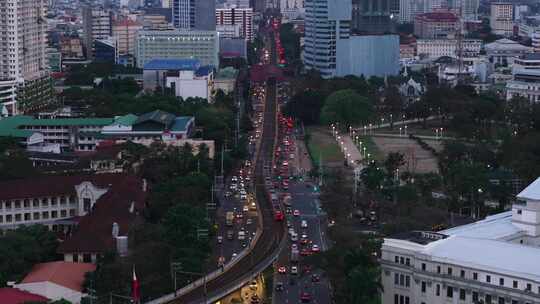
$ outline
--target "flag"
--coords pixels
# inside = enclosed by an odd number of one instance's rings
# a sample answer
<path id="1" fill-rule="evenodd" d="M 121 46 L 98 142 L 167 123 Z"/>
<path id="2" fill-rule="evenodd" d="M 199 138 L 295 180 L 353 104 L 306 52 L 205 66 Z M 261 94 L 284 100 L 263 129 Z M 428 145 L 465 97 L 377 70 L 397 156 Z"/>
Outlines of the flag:
<path id="1" fill-rule="evenodd" d="M 132 298 L 134 303 L 139 303 L 140 299 L 140 287 L 139 282 L 136 275 L 135 271 L 135 267 L 133 267 L 132 289 L 132 292 L 131 296 Z"/>

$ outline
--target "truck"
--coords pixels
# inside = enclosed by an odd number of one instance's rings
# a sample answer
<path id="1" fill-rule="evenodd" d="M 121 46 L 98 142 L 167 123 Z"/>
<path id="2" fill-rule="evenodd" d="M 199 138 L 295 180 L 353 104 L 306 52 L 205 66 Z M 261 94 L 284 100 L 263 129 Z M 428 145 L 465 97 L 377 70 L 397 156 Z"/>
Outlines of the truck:
<path id="1" fill-rule="evenodd" d="M 234 216 L 234 212 L 230 211 L 226 213 L 226 225 L 229 226 L 233 226 Z"/>
<path id="2" fill-rule="evenodd" d="M 299 250 L 297 248 L 293 248 L 291 251 L 291 256 L 290 261 L 293 263 L 298 263 L 299 255 Z"/>

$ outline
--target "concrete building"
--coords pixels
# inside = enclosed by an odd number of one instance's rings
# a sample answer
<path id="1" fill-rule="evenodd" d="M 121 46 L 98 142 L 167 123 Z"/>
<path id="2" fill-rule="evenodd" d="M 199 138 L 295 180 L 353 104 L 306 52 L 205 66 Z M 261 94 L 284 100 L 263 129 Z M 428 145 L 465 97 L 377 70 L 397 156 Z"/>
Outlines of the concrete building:
<path id="1" fill-rule="evenodd" d="M 304 17 L 305 11 L 304 4 L 304 0 L 280 0 L 280 7 L 279 5 L 281 16 L 282 14 L 282 22 L 285 23 L 291 20 L 302 18 Z"/>
<path id="2" fill-rule="evenodd" d="M 112 35 L 117 42 L 117 51 L 119 56 L 127 56 L 125 55 L 135 56 L 138 31 L 142 29 L 142 24 L 138 23 L 140 22 L 133 21 L 127 18 L 123 18 L 112 23 Z"/>
<path id="3" fill-rule="evenodd" d="M 109 39 L 100 39 L 94 40 L 94 61 L 99 62 L 107 62 L 113 64 L 117 64 L 119 55 L 118 52 L 118 44 L 117 40 L 113 37 L 109 37 Z"/>
<path id="4" fill-rule="evenodd" d="M 511 211 L 496 214 L 474 223 L 436 232 L 415 231 L 384 239 L 380 261 L 381 265 L 381 278 L 383 287 L 382 304 L 428 303 L 432 304 L 453 303 L 526 303 L 530 304 L 537 303 L 540 296 L 540 265 L 537 261 L 540 254 L 540 209 L 538 205 L 540 201 L 540 179 L 539 178 L 517 195 Z"/>
<path id="5" fill-rule="evenodd" d="M 41 263 L 34 265 L 31 271 L 26 275 L 22 281 L 14 286 L 15 288 L 40 295 L 54 301 L 64 299 L 74 304 L 79 304 L 82 298 L 88 295 L 82 291 L 85 278 L 85 273 L 96 271 L 96 265 L 89 263 L 78 263 L 57 261 L 55 262 Z"/>
<path id="6" fill-rule="evenodd" d="M 173 25 L 179 29 L 192 29 L 206 31 L 214 31 L 216 25 L 214 16 L 215 8 L 215 0 L 172 0 L 172 7 Z"/>
<path id="7" fill-rule="evenodd" d="M 231 67 L 227 67 L 219 70 L 216 75 L 214 79 L 214 88 L 216 91 L 220 89 L 226 94 L 234 91 L 239 71 Z"/>
<path id="8" fill-rule="evenodd" d="M 208 66 L 200 66 L 200 61 L 192 59 L 178 60 L 169 59 L 165 60 L 161 59 L 156 59 L 145 64 L 143 74 L 144 82 L 143 86 L 145 90 L 154 91 L 158 88 L 169 88 L 173 90 L 175 96 L 180 97 L 184 100 L 188 98 L 203 98 L 211 102 L 214 90 L 213 85 L 213 69 Z"/>
<path id="9" fill-rule="evenodd" d="M 379 34 L 393 32 L 395 19 L 391 10 L 391 4 L 393 0 L 352 0 L 352 19 L 351 30 L 356 33 L 373 34 Z"/>
<path id="10" fill-rule="evenodd" d="M 453 13 L 445 12 L 434 12 L 430 13 L 426 13 L 422 14 L 416 16 L 414 20 L 414 33 L 417 37 L 425 39 L 445 39 L 454 36 L 457 30 L 459 25 L 459 21 L 457 17 Z"/>
<path id="11" fill-rule="evenodd" d="M 515 57 L 518 57 L 524 54 L 532 52 L 532 48 L 522 45 L 515 41 L 504 38 L 485 45 L 486 55 L 490 61 L 494 64 L 505 66 L 512 64 Z"/>
<path id="12" fill-rule="evenodd" d="M 216 24 L 216 30 L 218 33 L 220 38 L 220 42 L 223 39 L 239 38 L 243 38 L 243 36 L 241 33 L 241 25 L 239 24 L 234 24 L 222 25 L 218 24 L 217 26 Z"/>
<path id="13" fill-rule="evenodd" d="M 221 8 L 217 8 L 215 12 L 216 26 L 233 25 L 240 25 L 240 36 L 250 41 L 253 39 L 253 8 L 239 8 L 232 6 L 234 7 Z"/>
<path id="14" fill-rule="evenodd" d="M 93 58 L 93 41 L 97 39 L 106 39 L 112 35 L 112 12 L 101 8 L 94 8 L 89 6 L 85 6 L 82 10 L 83 24 L 84 39 L 84 43 L 86 50 L 86 55 L 89 59 Z"/>
<path id="15" fill-rule="evenodd" d="M 449 9 L 459 14 L 461 10 L 461 19 L 464 21 L 473 21 L 478 19 L 478 11 L 480 4 L 480 0 L 449 0 L 447 5 Z"/>
<path id="16" fill-rule="evenodd" d="M 26 112 L 36 111 L 55 102 L 48 68 L 46 51 L 47 47 L 47 28 L 46 17 L 47 13 L 46 0 L 10 0 L 0 2 L 0 41 L 2 41 L 2 53 L 3 58 L 0 62 L 0 113 L 6 113 L 10 115 Z"/>
<path id="17" fill-rule="evenodd" d="M 137 50 L 136 54 L 137 60 L 137 67 L 143 68 L 146 63 L 154 59 L 187 59 L 191 58 L 200 60 L 201 65 L 210 65 L 215 67 L 219 66 L 218 50 L 219 44 L 217 32 L 213 31 L 192 31 L 175 29 L 173 30 L 165 30 L 161 31 L 151 30 L 145 30 L 139 31 L 137 42 Z"/>
<path id="18" fill-rule="evenodd" d="M 423 57 L 432 59 L 436 59 L 440 57 L 445 56 L 456 58 L 458 57 L 458 41 L 455 39 L 417 39 L 417 55 Z M 462 57 L 476 57 L 479 55 L 482 48 L 482 41 L 475 39 L 462 39 Z"/>
<path id="19" fill-rule="evenodd" d="M 527 99 L 532 103 L 540 102 L 540 53 L 532 53 L 528 54 L 522 55 L 514 59 L 512 67 L 512 79 L 506 82 L 506 99 L 510 100 L 514 97 L 523 97 Z"/>
<path id="20" fill-rule="evenodd" d="M 84 59 L 84 50 L 82 40 L 78 37 L 62 36 L 60 39 L 60 50 L 62 54 L 62 57 L 68 60 L 78 59 L 80 60 Z"/>
<path id="21" fill-rule="evenodd" d="M 490 26 L 493 34 L 500 35 L 509 36 L 513 35 L 514 17 L 514 7 L 513 3 L 505 2 L 492 2 L 490 5 Z"/>

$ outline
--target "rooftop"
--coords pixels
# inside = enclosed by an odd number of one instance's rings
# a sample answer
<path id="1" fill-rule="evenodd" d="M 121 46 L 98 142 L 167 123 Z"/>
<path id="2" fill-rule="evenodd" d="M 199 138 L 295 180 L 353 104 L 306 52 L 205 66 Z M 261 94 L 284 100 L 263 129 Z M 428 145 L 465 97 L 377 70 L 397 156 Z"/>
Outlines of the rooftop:
<path id="1" fill-rule="evenodd" d="M 94 264 L 88 263 L 78 263 L 59 261 L 55 261 L 57 262 L 42 263 L 34 265 L 30 273 L 22 280 L 21 284 L 43 282 L 51 282 L 64 287 L 81 292 L 83 288 L 85 273 L 95 271 L 96 267 Z"/>
<path id="2" fill-rule="evenodd" d="M 531 48 L 520 44 L 518 42 L 505 38 L 494 41 L 494 42 L 486 44 L 485 47 L 486 50 L 496 50 L 503 51 L 508 50 L 527 51 L 531 50 Z"/>
<path id="3" fill-rule="evenodd" d="M 238 70 L 231 67 L 221 68 L 217 73 L 216 78 L 223 78 L 230 79 L 234 79 L 238 76 L 239 72 Z"/>
<path id="4" fill-rule="evenodd" d="M 114 121 L 117 125 L 118 124 L 125 126 L 130 126 L 137 121 L 138 118 L 139 117 L 133 114 L 127 114 L 127 115 L 115 117 Z"/>
<path id="5" fill-rule="evenodd" d="M 22 304 L 30 302 L 37 302 L 37 303 L 41 302 L 45 303 L 49 301 L 49 299 L 45 297 L 24 291 L 14 288 L 0 288 L 0 299 L 2 300 L 2 304 Z"/>
<path id="6" fill-rule="evenodd" d="M 144 65 L 144 70 L 189 70 L 196 71 L 200 66 L 200 61 L 197 59 L 155 59 L 148 62 Z"/>
<path id="7" fill-rule="evenodd" d="M 423 19 L 429 21 L 443 21 L 454 22 L 458 20 L 458 19 L 455 14 L 448 12 L 429 12 L 431 13 L 426 13 L 417 15 L 415 19 Z"/>
<path id="8" fill-rule="evenodd" d="M 532 183 L 523 190 L 517 195 L 517 198 L 523 199 L 528 200 L 526 199 L 533 200 L 540 200 L 540 177 L 539 177 Z"/>
<path id="9" fill-rule="evenodd" d="M 507 211 L 495 215 L 489 216 L 482 220 L 465 225 L 459 226 L 441 231 L 440 233 L 452 236 L 456 236 L 474 238 L 496 240 L 509 236 L 518 234 L 522 231 L 511 223 L 512 215 L 512 211 Z"/>
<path id="10" fill-rule="evenodd" d="M 139 116 L 137 120 L 133 123 L 138 124 L 150 121 L 156 122 L 168 126 L 175 120 L 175 116 L 173 114 L 159 110 L 154 110 L 156 111 L 149 112 Z"/>
<path id="11" fill-rule="evenodd" d="M 195 76 L 200 77 L 204 76 L 208 76 L 213 70 L 213 67 L 208 65 L 209 66 L 203 66 L 196 70 L 195 72 Z"/>

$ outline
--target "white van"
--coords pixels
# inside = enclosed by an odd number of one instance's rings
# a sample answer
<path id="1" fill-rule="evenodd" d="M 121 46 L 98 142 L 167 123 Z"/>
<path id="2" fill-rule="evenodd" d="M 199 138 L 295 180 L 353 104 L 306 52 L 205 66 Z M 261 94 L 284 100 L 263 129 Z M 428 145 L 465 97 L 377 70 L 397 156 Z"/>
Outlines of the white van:
<path id="1" fill-rule="evenodd" d="M 301 228 L 307 228 L 308 226 L 307 221 L 306 220 L 302 220 L 301 223 Z"/>

